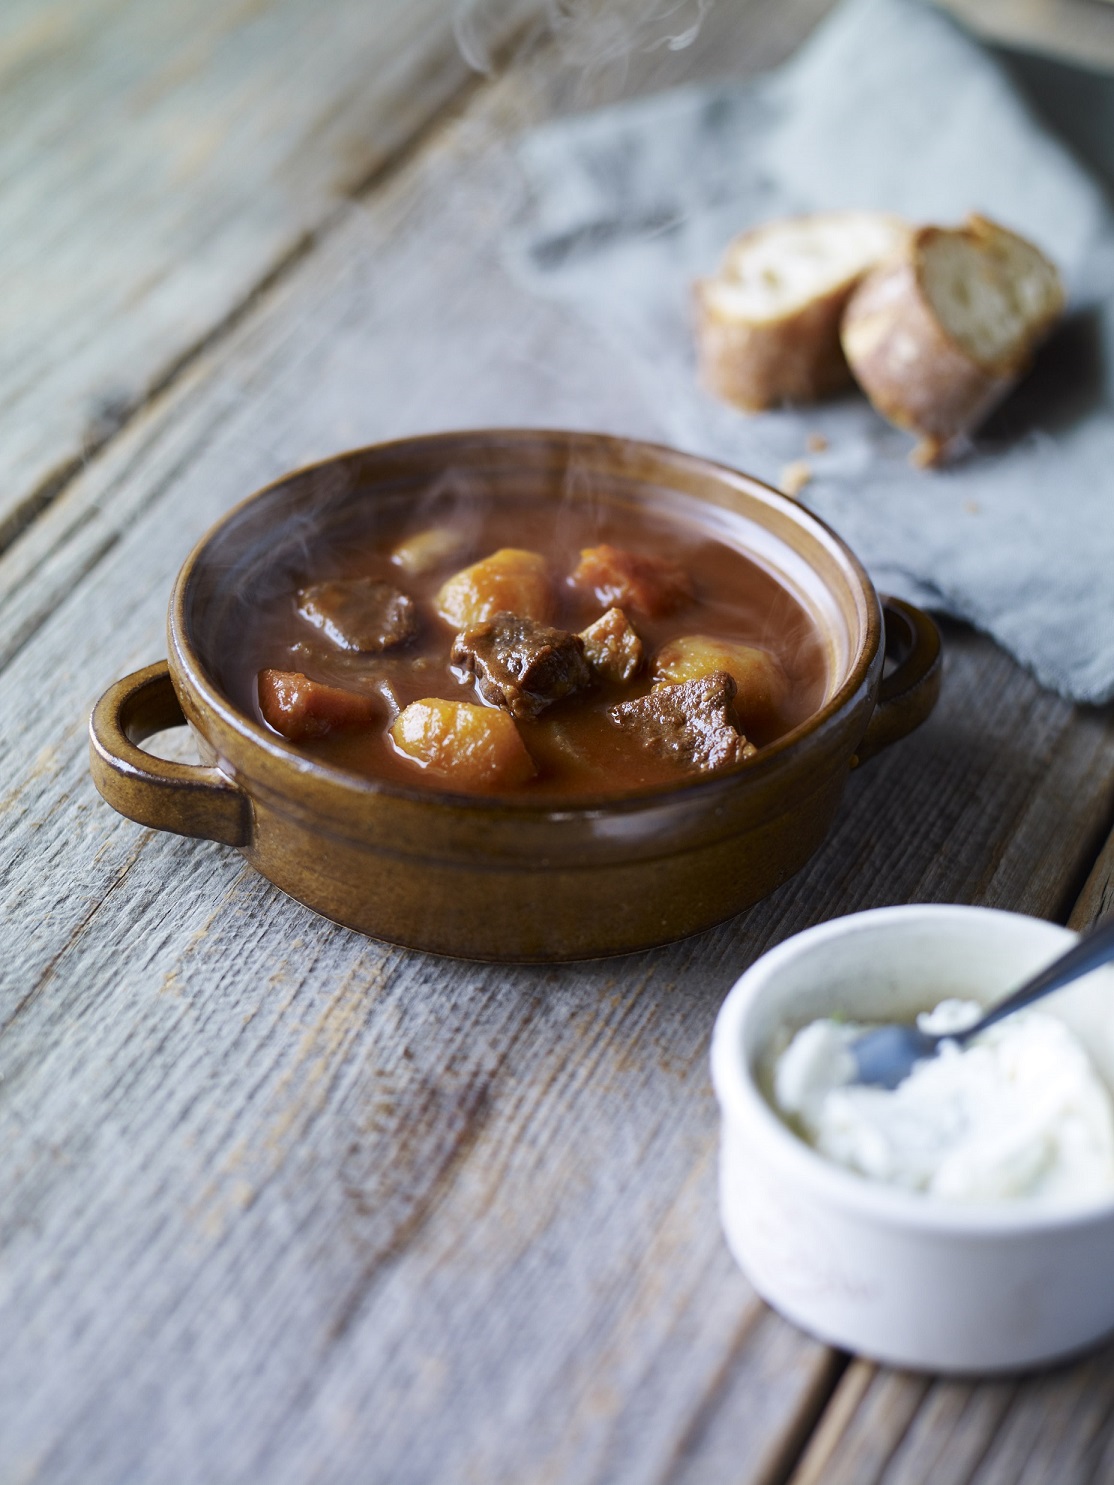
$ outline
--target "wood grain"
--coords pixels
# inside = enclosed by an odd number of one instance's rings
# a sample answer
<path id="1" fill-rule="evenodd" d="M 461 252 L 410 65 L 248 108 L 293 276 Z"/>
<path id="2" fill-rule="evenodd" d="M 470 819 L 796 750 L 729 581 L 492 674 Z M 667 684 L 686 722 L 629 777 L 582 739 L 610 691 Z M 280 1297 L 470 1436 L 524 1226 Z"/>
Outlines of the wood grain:
<path id="1" fill-rule="evenodd" d="M 1094 0 L 938 0 L 977 34 L 991 41 L 1060 58 L 1097 70 L 1114 71 L 1114 9 Z"/>
<path id="2" fill-rule="evenodd" d="M 10 946 L 0 965 L 0 1459 L 4 1481 L 97 1482 L 557 1482 L 782 1482 L 834 1382 L 839 1360 L 764 1309 L 726 1255 L 715 1214 L 716 1115 L 706 1067 L 712 1017 L 737 973 L 784 935 L 837 913 L 903 900 L 976 900 L 1052 915 L 1066 913 L 1065 886 L 1086 876 L 1114 805 L 1114 741 L 1106 720 L 1047 695 L 986 640 L 951 626 L 942 709 L 918 735 L 853 776 L 835 834 L 808 869 L 764 904 L 713 932 L 652 954 L 555 970 L 477 966 L 399 951 L 334 927 L 281 896 L 229 850 L 146 832 L 112 814 L 93 794 L 85 764 L 85 715 L 112 678 L 164 653 L 163 617 L 172 577 L 193 541 L 227 506 L 286 467 L 344 446 L 422 429 L 482 422 L 563 424 L 653 436 L 658 426 L 628 368 L 592 334 L 506 280 L 497 235 L 516 194 L 501 141 L 537 109 L 538 58 L 525 85 L 516 73 L 485 89 L 395 176 L 332 216 L 327 231 L 119 432 L 0 560 L 0 897 Z M 724 7 L 699 67 L 769 56 L 816 7 Z M 842 1467 L 841 1405 L 894 1396 L 895 1383 L 852 1366 L 835 1396 L 824 1469 Z M 909 1427 L 868 1453 L 886 1469 L 923 1418 L 931 1390 L 903 1402 Z M 552 69 L 552 100 L 576 91 L 566 70 Z M 629 84 L 651 86 L 660 57 Z M 1082 1420 L 1103 1448 L 1096 1410 Z"/>
<path id="3" fill-rule="evenodd" d="M 908 1376 L 856 1361 L 846 1371 L 828 1409 L 837 1426 L 829 1431 L 822 1422 L 790 1485 L 957 1485 L 1083 1485 L 1108 1479 L 1114 1463 L 1112 1347 L 1103 1348 L 1082 1361 L 1023 1378 L 970 1383 Z"/>
<path id="4" fill-rule="evenodd" d="M 453 40 L 453 0 L 333 0 L 326 9 L 308 0 L 23 0 L 9 0 L 0 11 L 0 281 L 5 284 L 0 375 L 0 546 L 45 503 L 80 462 L 103 442 L 270 277 L 306 249 L 340 203 L 393 157 L 472 77 Z M 523 6 L 502 6 L 503 36 Z"/>
<path id="5" fill-rule="evenodd" d="M 1081 932 L 1108 918 L 1114 911 L 1114 834 L 1110 834 L 1096 859 L 1069 917 L 1069 926 Z"/>

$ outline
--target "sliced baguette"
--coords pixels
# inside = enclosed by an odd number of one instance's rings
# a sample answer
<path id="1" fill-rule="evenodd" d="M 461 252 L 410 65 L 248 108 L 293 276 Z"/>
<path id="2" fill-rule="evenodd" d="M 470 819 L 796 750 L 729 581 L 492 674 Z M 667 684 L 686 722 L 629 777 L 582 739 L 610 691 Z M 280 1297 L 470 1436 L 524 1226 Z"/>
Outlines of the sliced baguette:
<path id="1" fill-rule="evenodd" d="M 960 229 L 923 228 L 912 234 L 902 256 L 868 273 L 849 299 L 843 319 L 842 343 L 853 374 L 877 410 L 891 422 L 919 436 L 912 460 L 921 465 L 938 464 L 958 437 L 974 430 L 1028 368 L 1036 347 L 1062 312 L 1065 297 L 1058 270 L 1032 243 L 985 218 L 973 214 Z"/>
<path id="2" fill-rule="evenodd" d="M 847 210 L 783 219 L 743 233 L 730 244 L 718 274 L 695 284 L 697 352 L 702 382 L 712 393 L 745 410 L 754 412 L 784 402 L 809 403 L 841 389 L 851 380 L 840 340 L 840 320 L 852 290 L 867 271 L 905 246 L 909 228 L 899 219 L 887 213 Z"/>

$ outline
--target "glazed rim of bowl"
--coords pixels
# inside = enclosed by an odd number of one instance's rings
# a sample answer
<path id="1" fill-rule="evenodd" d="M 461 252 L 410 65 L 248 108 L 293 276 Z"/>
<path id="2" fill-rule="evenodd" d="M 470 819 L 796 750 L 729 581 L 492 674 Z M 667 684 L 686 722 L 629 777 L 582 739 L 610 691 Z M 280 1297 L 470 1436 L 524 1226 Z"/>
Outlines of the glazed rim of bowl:
<path id="1" fill-rule="evenodd" d="M 289 471 L 244 498 L 212 524 L 190 552 L 175 581 L 168 614 L 168 635 L 172 666 L 226 727 L 304 777 L 308 772 L 364 795 L 383 795 L 423 805 L 548 816 L 632 811 L 682 795 L 705 796 L 737 786 L 741 778 L 759 779 L 778 769 L 786 753 L 804 737 L 826 731 L 867 680 L 874 663 L 880 676 L 884 639 L 880 606 L 869 576 L 856 555 L 829 525 L 788 497 L 754 477 L 721 463 L 645 440 L 564 430 L 493 428 L 423 434 L 352 449 Z M 294 481 L 319 473 L 329 473 L 363 458 L 464 447 L 523 446 L 522 460 L 546 444 L 578 452 L 585 448 L 605 451 L 620 464 L 623 451 L 635 450 L 659 458 L 679 471 L 708 476 L 776 512 L 810 536 L 830 556 L 854 598 L 859 632 L 850 639 L 844 677 L 814 713 L 775 741 L 763 747 L 757 757 L 724 772 L 679 782 L 651 785 L 617 794 L 603 792 L 542 801 L 509 793 L 475 794 L 369 778 L 311 756 L 236 706 L 205 665 L 190 633 L 190 604 L 208 552 L 218 538 L 257 505 L 277 496 Z M 819 625 L 817 613 L 779 569 L 772 572 Z M 669 492 L 700 503 L 701 497 L 679 488 Z M 437 462 L 432 458 L 428 481 L 437 478 Z M 761 557 L 743 549 L 746 556 L 764 566 Z M 730 508 L 703 501 L 712 510 Z M 792 554 L 815 573 L 805 557 Z"/>
<path id="2" fill-rule="evenodd" d="M 849 919 L 865 934 L 882 926 L 897 928 L 935 918 L 943 932 L 949 919 L 978 917 L 1003 922 L 1034 921 L 1027 915 L 969 905 L 915 904 L 873 909 L 824 922 L 791 937 L 761 956 L 736 982 L 723 1006 L 715 1026 L 711 1056 L 713 1083 L 725 1115 L 737 1117 L 811 1191 L 841 1207 L 890 1225 L 960 1235 L 1005 1237 L 1024 1232 L 1073 1228 L 1108 1222 L 1114 1215 L 1114 1197 L 1050 1205 L 1026 1196 L 995 1202 L 950 1202 L 876 1181 L 827 1159 L 794 1132 L 776 1113 L 759 1087 L 745 1043 L 746 1022 L 753 1005 L 769 980 L 803 949 L 814 949 L 846 932 Z M 1070 931 L 1050 922 L 1047 927 Z"/>

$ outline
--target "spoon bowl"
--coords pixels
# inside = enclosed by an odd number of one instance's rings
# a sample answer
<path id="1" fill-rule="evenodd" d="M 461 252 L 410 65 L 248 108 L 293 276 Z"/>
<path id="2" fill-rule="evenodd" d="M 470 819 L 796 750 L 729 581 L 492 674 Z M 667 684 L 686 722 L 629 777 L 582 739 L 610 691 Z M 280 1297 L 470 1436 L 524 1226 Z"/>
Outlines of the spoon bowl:
<path id="1" fill-rule="evenodd" d="M 963 1046 L 991 1026 L 1061 988 L 1114 958 L 1114 920 L 1082 938 L 1051 964 L 1030 978 L 968 1027 L 939 1034 L 924 1032 L 918 1025 L 894 1023 L 871 1029 L 850 1043 L 849 1049 L 856 1066 L 855 1083 L 894 1089 L 908 1077 L 916 1063 L 935 1056 L 943 1043 L 948 1042 Z"/>

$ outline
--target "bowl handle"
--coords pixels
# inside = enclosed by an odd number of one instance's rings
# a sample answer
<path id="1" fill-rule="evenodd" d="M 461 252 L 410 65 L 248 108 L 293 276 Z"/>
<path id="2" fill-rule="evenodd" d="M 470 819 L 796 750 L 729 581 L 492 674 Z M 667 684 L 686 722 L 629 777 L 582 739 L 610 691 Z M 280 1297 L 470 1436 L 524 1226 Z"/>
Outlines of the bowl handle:
<path id="1" fill-rule="evenodd" d="M 244 846 L 251 840 L 252 812 L 249 796 L 216 767 L 165 761 L 141 750 L 136 744 L 160 730 L 183 725 L 187 722 L 173 687 L 166 660 L 129 675 L 108 689 L 97 703 L 90 717 L 90 767 L 97 790 L 116 811 L 143 825 L 188 836 L 205 838 L 233 846 Z"/>
<path id="2" fill-rule="evenodd" d="M 882 679 L 875 708 L 851 766 L 857 766 L 919 726 L 931 713 L 939 696 L 942 673 L 942 644 L 939 630 L 931 617 L 916 607 L 898 598 L 881 596 L 885 633 L 885 654 L 894 666 Z"/>

